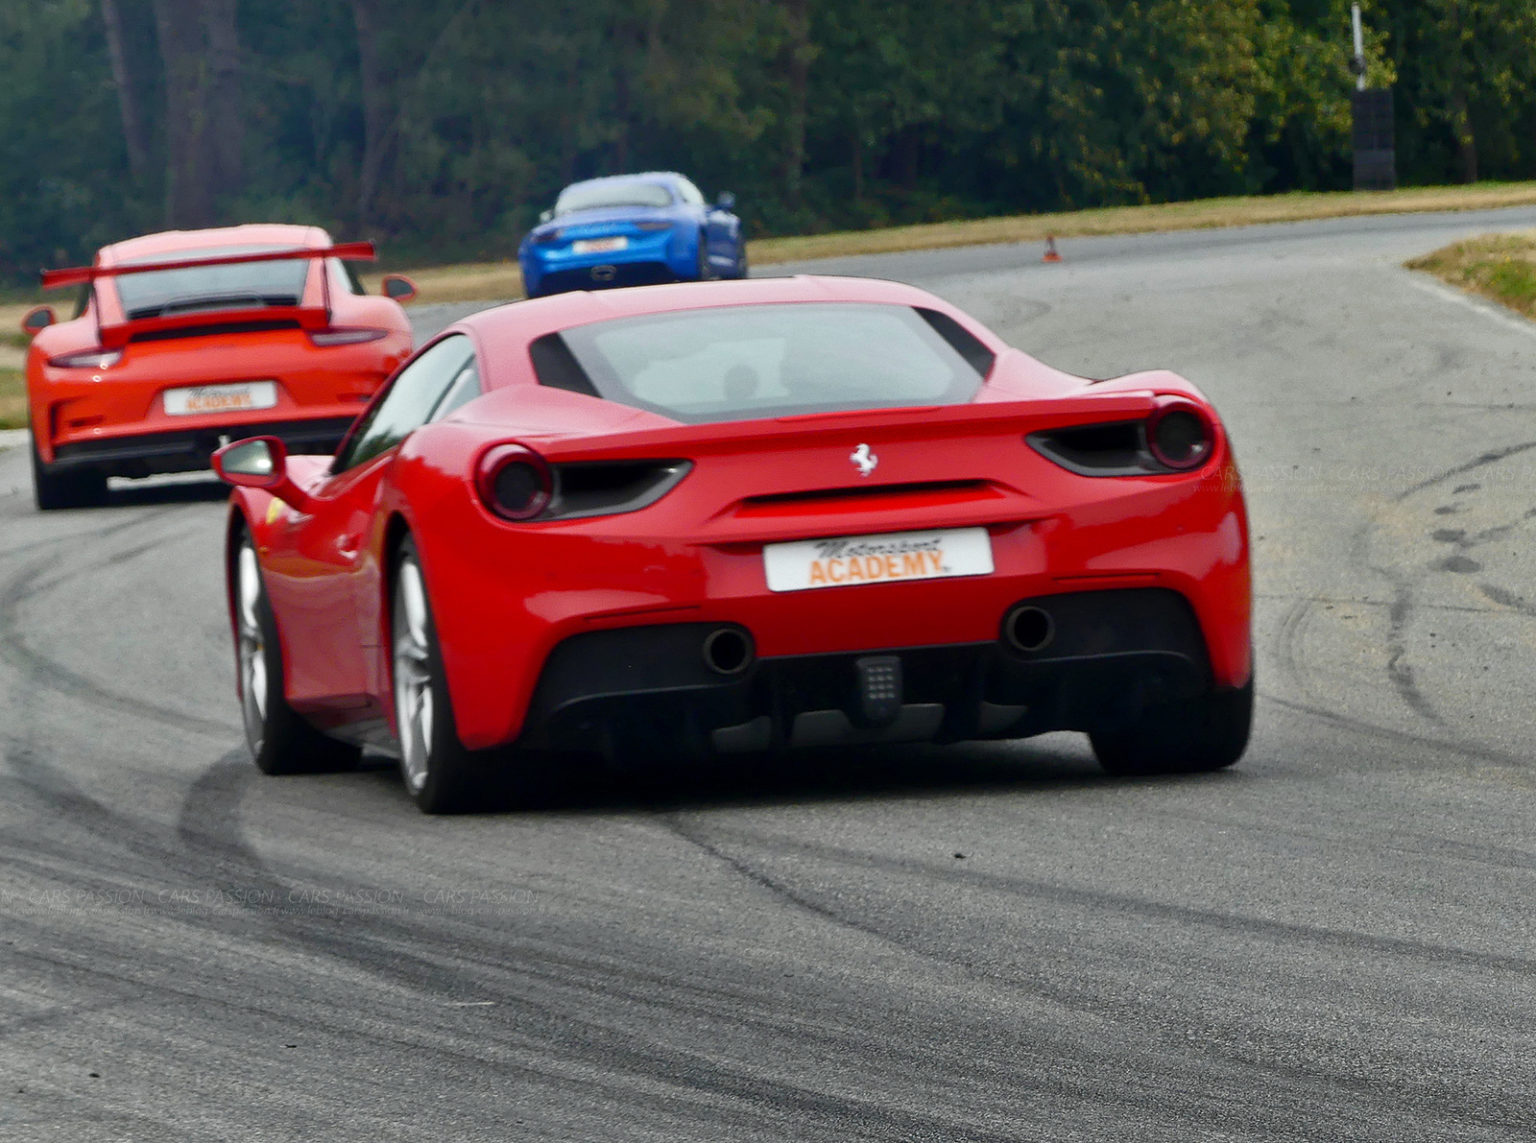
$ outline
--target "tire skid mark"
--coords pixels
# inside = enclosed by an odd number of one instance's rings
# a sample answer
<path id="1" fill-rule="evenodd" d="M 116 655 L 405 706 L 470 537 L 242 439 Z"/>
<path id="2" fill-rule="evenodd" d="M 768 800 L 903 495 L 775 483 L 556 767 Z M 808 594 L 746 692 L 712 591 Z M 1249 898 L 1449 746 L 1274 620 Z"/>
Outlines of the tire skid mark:
<path id="1" fill-rule="evenodd" d="M 1261 695 L 1265 702 L 1292 710 L 1333 726 L 1366 736 L 1383 738 L 1400 745 L 1427 748 L 1471 761 L 1492 764 L 1508 770 L 1512 775 L 1529 776 L 1536 787 L 1536 775 L 1532 773 L 1529 759 L 1484 746 L 1420 735 L 1383 726 L 1321 707 L 1276 697 L 1266 693 Z"/>
<path id="2" fill-rule="evenodd" d="M 1343 597 L 1320 595 L 1311 596 L 1290 594 L 1256 593 L 1252 596 L 1256 600 L 1297 603 L 1304 602 L 1312 606 L 1390 608 L 1391 602 L 1359 597 Z M 1418 604 L 1417 611 L 1460 613 L 1487 615 L 1498 613 L 1499 608 L 1448 604 Z"/>
<path id="3" fill-rule="evenodd" d="M 77 576 L 135 558 L 161 546 L 153 540 L 93 564 L 77 566 L 55 579 L 42 584 L 42 576 L 54 565 L 52 560 L 35 563 L 10 578 L 0 590 L 0 660 L 12 665 L 25 677 L 46 688 L 117 714 L 123 714 L 194 733 L 211 736 L 227 741 L 239 728 L 232 722 L 223 722 L 192 715 L 110 690 L 28 646 L 18 615 L 20 604 Z"/>
<path id="4" fill-rule="evenodd" d="M 1424 693 L 1412 665 L 1408 660 L 1408 631 L 1416 615 L 1416 592 L 1427 577 L 1437 572 L 1461 573 L 1480 570 L 1480 565 L 1465 556 L 1479 546 L 1508 536 L 1533 516 L 1529 511 L 1511 521 L 1485 528 L 1469 536 L 1455 528 L 1435 531 L 1434 538 L 1452 546 L 1459 555 L 1450 560 L 1435 560 L 1413 574 L 1366 561 L 1371 570 L 1385 578 L 1392 586 L 1392 600 L 1388 608 L 1389 630 L 1386 645 L 1388 679 L 1404 704 L 1420 717 L 1448 733 L 1456 732 Z M 1416 494 L 1473 471 L 1536 449 L 1536 440 L 1484 452 L 1475 458 L 1416 483 L 1394 496 L 1392 503 L 1401 504 Z M 1483 596 L 1519 612 L 1523 609 L 1510 602 L 1514 597 L 1488 585 L 1481 586 Z M 1355 537 L 1358 550 L 1369 550 L 1371 535 L 1379 525 L 1372 519 L 1363 524 Z M 1510 756 L 1489 750 L 1487 760 L 1508 761 Z M 1536 617 L 1536 611 L 1524 611 Z"/>
<path id="5" fill-rule="evenodd" d="M 1475 459 L 1418 482 L 1399 493 L 1393 498 L 1395 502 L 1403 502 L 1416 493 L 1426 490 L 1453 478 L 1536 448 L 1536 440 L 1482 453 Z"/>
<path id="6" fill-rule="evenodd" d="M 1271 938 L 1269 946 L 1298 944 L 1353 952 L 1373 953 L 1483 971 L 1498 971 L 1536 978 L 1536 956 L 1483 953 L 1413 940 L 1250 917 L 1101 890 L 1076 889 L 1042 881 L 938 864 L 925 864 L 819 843 L 763 837 L 744 830 L 715 830 L 716 835 L 727 834 L 733 840 L 760 848 L 770 842 L 779 850 L 814 859 L 908 876 L 919 875 L 951 885 L 973 887 L 1092 912 L 1132 915 L 1155 921 Z M 676 830 L 679 836 L 714 856 L 749 879 L 817 914 L 899 945 L 895 938 L 839 916 L 824 906 L 804 903 L 803 897 L 778 882 L 682 827 Z M 910 948 L 922 956 L 934 955 Z"/>
<path id="7" fill-rule="evenodd" d="M 1449 729 L 1444 719 L 1419 689 L 1412 665 L 1404 660 L 1407 653 L 1406 633 L 1413 616 L 1413 596 L 1416 585 L 1415 581 L 1398 577 L 1384 567 L 1376 570 L 1393 581 L 1393 599 L 1388 609 L 1389 631 L 1386 647 L 1387 657 L 1386 670 L 1388 677 L 1399 696 L 1407 706 L 1426 720 L 1442 728 Z"/>
<path id="8" fill-rule="evenodd" d="M 532 980 L 550 990 L 571 989 L 720 1019 L 720 1009 L 663 1000 L 656 990 L 679 987 L 674 976 L 661 971 L 624 989 L 616 988 L 610 967 L 589 956 L 524 955 L 509 964 L 507 937 L 472 921 L 435 917 L 431 936 L 452 951 L 453 961 L 416 952 L 423 936 L 422 927 L 373 912 L 338 919 L 273 909 L 266 914 L 276 934 L 310 953 L 332 959 L 420 995 L 442 994 L 444 977 L 470 968 Z M 819 1092 L 797 1084 L 759 1078 L 716 1057 L 657 1045 L 654 1039 L 582 1017 L 589 1005 L 540 1001 L 509 992 L 501 982 L 476 981 L 473 994 L 492 994 L 506 1025 L 497 1041 L 504 1048 L 524 1046 L 541 1056 L 556 1054 L 578 1064 L 591 1060 L 595 1049 L 608 1064 L 651 1081 L 741 1099 L 757 1108 L 810 1113 L 885 1124 L 867 1138 L 924 1138 L 950 1121 Z M 188 854 L 240 871 L 248 883 L 286 895 L 287 887 L 244 841 L 239 827 L 240 801 L 254 774 L 227 756 L 198 777 L 183 804 L 176 830 Z M 967 1137 L 987 1143 L 1012 1143 L 1014 1137 L 967 1130 Z M 709 1084 L 682 1081 L 679 1061 L 686 1061 L 686 1070 L 709 1076 Z M 633 1101 L 635 1088 L 608 1081 L 613 1093 Z M 535 1076 L 570 1081 L 570 1075 L 520 1067 Z M 676 1110 L 676 1098 L 652 1097 L 662 1109 Z M 461 1057 L 480 1066 L 507 1067 L 478 1056 Z M 912 1066 L 931 1065 L 931 1058 L 910 1052 Z M 842 1038 L 822 1032 L 829 1047 L 845 1046 Z"/>
<path id="9" fill-rule="evenodd" d="M 1477 585 L 1480 593 L 1503 609 L 1513 611 L 1528 617 L 1536 618 L 1536 605 L 1517 594 L 1492 583 L 1484 582 Z"/>
<path id="10" fill-rule="evenodd" d="M 180 506 L 145 511 L 141 514 L 108 526 L 83 532 L 65 534 L 0 549 L 0 559 L 21 555 L 38 550 L 81 541 L 96 543 L 103 539 L 153 523 L 162 518 L 179 513 L 185 510 Z"/>
<path id="11" fill-rule="evenodd" d="M 1081 993 L 1052 984 L 1038 976 L 1028 980 L 996 975 L 967 963 L 924 948 L 815 901 L 723 849 L 692 828 L 674 812 L 661 818 L 666 830 L 775 898 L 816 918 L 870 938 L 901 953 L 1034 1000 L 1048 1002 L 1078 1017 L 1100 1021 L 1106 1018 L 1105 1013 L 1085 1002 Z M 908 863 L 879 859 L 870 854 L 837 850 L 848 863 L 859 862 L 880 866 L 908 875 L 924 871 Z M 742 839 L 761 846 L 764 839 L 744 834 Z M 804 850 L 813 854 L 822 852 L 816 847 L 807 845 Z M 776 842 L 780 847 L 801 848 L 790 843 Z"/>
<path id="12" fill-rule="evenodd" d="M 1055 903 L 1115 914 L 1125 910 L 1157 920 L 1281 938 L 1353 952 L 1358 950 L 1423 958 L 1441 966 L 1448 962 L 1482 971 L 1498 970 L 1536 977 L 1536 959 L 1475 954 L 1404 940 L 1251 919 L 1109 893 L 1069 889 L 1044 883 L 875 856 L 866 851 L 760 836 L 740 829 L 728 832 L 731 839 L 761 849 L 767 844 L 811 858 L 876 869 L 898 875 L 926 874 L 942 881 Z M 1165 1039 L 1160 1047 L 1140 1049 L 1149 1058 L 1140 1060 L 1128 1041 L 1120 1040 L 1122 1055 L 1139 1074 L 1180 1073 L 1186 1058 L 1193 1057 L 1208 1069 L 1215 1059 L 1242 1073 L 1244 1080 L 1255 1076 L 1285 1079 L 1303 1099 L 1309 1090 L 1336 1091 L 1342 1086 L 1361 1099 L 1358 1107 L 1435 1116 L 1460 1123 L 1475 1121 L 1505 1128 L 1511 1119 L 1467 1114 L 1462 1107 L 1447 1108 L 1445 1093 L 1423 1084 L 1384 1090 L 1368 1079 L 1342 1077 L 1332 1067 L 1277 1063 L 1273 1052 L 1239 1036 L 1225 1043 L 1204 1042 L 1198 1049 L 1173 1033 L 1156 999 L 1141 1002 L 1142 1013 Z M 1048 996 L 1051 990 L 981 970 L 913 946 L 811 901 L 686 827 L 674 813 L 664 822 L 669 830 L 756 885 L 817 917 L 871 936 L 906 953 L 1035 999 Z M 1110 1019 L 1121 1030 L 1126 1024 L 1123 999 L 1103 1014 L 1084 1004 L 1081 996 L 1072 993 L 1057 1001 L 1079 1018 Z M 1100 1059 L 1103 1049 L 1092 1044 L 1082 1050 L 1085 1059 Z M 1213 1122 L 1223 1133 L 1232 1129 L 1234 1120 L 1218 1116 Z M 1199 1119 L 1201 1112 L 1186 1108 L 1183 1114 Z M 1278 1094 L 1267 1086 L 1266 1099 Z"/>
<path id="13" fill-rule="evenodd" d="M 213 983 L 206 991 L 170 981 L 155 981 L 151 991 L 187 1006 L 220 1009 L 235 1021 L 255 1010 L 316 1032 L 356 1041 L 370 1052 L 382 1045 L 414 1054 L 430 1049 L 435 1060 L 452 1064 L 459 1076 L 477 1072 L 484 1083 L 505 1086 L 510 1079 L 561 1084 L 585 1096 L 597 1092 L 627 1107 L 675 1115 L 697 1108 L 707 1109 L 712 1129 L 732 1126 L 761 1131 L 766 1120 L 784 1121 L 784 1138 L 795 1138 L 809 1115 L 822 1125 L 836 1125 L 838 1138 L 883 1143 L 892 1139 L 922 1140 L 954 1137 L 957 1130 L 978 1143 L 1018 1143 L 1018 1134 L 983 1131 L 955 1116 L 904 1110 L 871 1099 L 828 1093 L 794 1082 L 761 1077 L 700 1052 L 659 1053 L 654 1043 L 631 1047 L 586 1037 L 609 1028 L 581 1024 L 559 1009 L 539 1010 L 530 1003 L 505 1025 L 484 1021 L 476 1030 L 477 1051 L 443 1040 L 457 1031 L 395 1021 L 360 1025 L 348 1010 L 336 1013 L 315 1005 L 246 1004 L 230 998 L 229 988 Z M 1119 1083 L 1098 1088 L 1042 1074 L 1027 1080 L 1030 1090 L 1112 1102 L 1122 1098 L 1132 1110 L 1142 1104 Z M 144 985 L 125 970 L 95 965 L 88 969 L 71 959 L 31 952 L 20 954 L 50 972 L 83 973 L 124 987 Z M 1024 1083 L 1008 1063 L 985 1061 L 994 1083 L 1018 1090 Z M 965 1078 L 974 1083 L 979 1062 L 972 1059 Z M 625 1071 L 652 1086 L 622 1082 Z M 539 1028 L 528 1027 L 533 1012 L 545 1016 Z M 932 1057 L 913 1060 L 914 1066 L 933 1067 Z M 593 1070 L 594 1058 L 602 1061 L 603 1071 Z M 892 1045 L 882 1042 L 882 1052 L 892 1054 Z M 615 1030 L 613 1035 L 639 1039 Z"/>
<path id="14" fill-rule="evenodd" d="M 1301 646 L 1304 631 L 1318 601 L 1312 598 L 1299 598 L 1289 607 L 1281 621 L 1275 642 L 1275 653 L 1283 673 L 1310 700 L 1315 700 L 1309 678 L 1302 665 Z"/>

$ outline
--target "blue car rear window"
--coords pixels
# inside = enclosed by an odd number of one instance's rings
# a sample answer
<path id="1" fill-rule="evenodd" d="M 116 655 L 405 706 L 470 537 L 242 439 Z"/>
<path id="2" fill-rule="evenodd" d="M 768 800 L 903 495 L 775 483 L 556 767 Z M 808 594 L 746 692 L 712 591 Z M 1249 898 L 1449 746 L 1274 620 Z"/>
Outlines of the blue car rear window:
<path id="1" fill-rule="evenodd" d="M 545 336 L 531 346 L 531 357 L 541 384 L 586 392 L 688 423 L 707 423 L 865 408 L 963 404 L 974 398 L 993 357 L 981 343 L 944 315 L 895 304 L 755 304 L 683 311 L 593 323 Z"/>
<path id="2" fill-rule="evenodd" d="M 671 190 L 661 183 L 601 183 L 577 184 L 567 188 L 559 195 L 554 210 L 557 215 L 584 210 L 629 206 L 662 208 L 672 205 L 674 201 Z"/>

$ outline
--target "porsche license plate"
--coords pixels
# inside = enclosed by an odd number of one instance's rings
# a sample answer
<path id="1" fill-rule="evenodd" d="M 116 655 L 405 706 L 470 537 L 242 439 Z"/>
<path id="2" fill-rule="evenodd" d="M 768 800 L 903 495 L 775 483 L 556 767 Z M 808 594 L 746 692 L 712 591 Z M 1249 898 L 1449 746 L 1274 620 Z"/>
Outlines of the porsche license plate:
<path id="1" fill-rule="evenodd" d="M 202 415 L 274 408 L 278 401 L 276 383 L 271 381 L 247 382 L 172 389 L 163 394 L 164 406 L 167 414 L 181 416 Z"/>
<path id="2" fill-rule="evenodd" d="M 622 236 L 575 240 L 572 244 L 572 251 L 576 254 L 588 254 L 621 251 L 627 248 L 628 242 L 627 237 Z"/>
<path id="3" fill-rule="evenodd" d="M 773 544 L 763 547 L 768 589 L 775 591 L 792 591 L 861 584 L 984 575 L 994 570 L 989 534 L 982 527 L 859 536 Z"/>

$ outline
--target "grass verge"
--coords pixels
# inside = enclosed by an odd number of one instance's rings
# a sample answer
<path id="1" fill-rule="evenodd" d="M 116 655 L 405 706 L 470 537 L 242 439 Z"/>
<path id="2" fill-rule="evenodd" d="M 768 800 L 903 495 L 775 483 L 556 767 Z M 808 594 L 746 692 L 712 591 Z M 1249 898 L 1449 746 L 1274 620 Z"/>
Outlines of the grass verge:
<path id="1" fill-rule="evenodd" d="M 1117 234 L 1152 233 L 1383 214 L 1478 210 L 1536 204 L 1536 182 L 1402 189 L 1386 192 L 1301 192 L 1283 195 L 1237 197 L 935 223 L 874 230 L 761 239 L 749 243 L 749 259 L 756 266 L 815 259 L 1004 243 L 1043 242 L 1048 235 L 1062 239 Z M 515 261 L 434 267 L 405 271 L 419 286 L 423 303 L 510 299 L 522 296 L 521 277 Z M 371 290 L 377 290 L 378 275 L 366 280 Z"/>
<path id="2" fill-rule="evenodd" d="M 1487 235 L 1451 245 L 1406 263 L 1408 268 L 1428 272 L 1450 285 L 1497 302 L 1528 318 L 1536 319 L 1536 230 L 1504 234 Z"/>
<path id="3" fill-rule="evenodd" d="M 1006 243 L 1043 242 L 1048 234 L 1060 239 L 1117 234 L 1151 233 L 1382 214 L 1477 210 L 1536 204 L 1536 182 L 1519 183 L 1482 183 L 1471 186 L 1408 188 L 1385 192 L 1299 192 L 1285 195 L 1236 197 L 934 223 L 874 230 L 761 239 L 748 244 L 750 261 L 757 266 L 836 257 Z M 506 300 L 522 297 L 522 282 L 515 259 L 504 261 L 417 268 L 405 271 L 419 286 L 421 303 Z M 0 368 L 8 367 L 4 352 L 18 353 L 23 342 L 9 336 L 35 301 L 0 303 Z M 363 278 L 371 293 L 377 292 L 380 274 Z"/>
<path id="4" fill-rule="evenodd" d="M 27 406 L 24 373 L 19 370 L 0 368 L 0 430 L 23 428 L 27 422 Z"/>

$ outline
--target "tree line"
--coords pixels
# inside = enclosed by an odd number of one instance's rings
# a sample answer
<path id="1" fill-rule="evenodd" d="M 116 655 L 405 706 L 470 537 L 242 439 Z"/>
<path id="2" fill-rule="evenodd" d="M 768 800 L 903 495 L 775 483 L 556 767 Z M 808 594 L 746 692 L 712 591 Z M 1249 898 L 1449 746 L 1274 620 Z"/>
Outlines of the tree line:
<path id="1" fill-rule="evenodd" d="M 732 189 L 753 235 L 1245 193 L 1344 188 L 1350 184 L 1350 26 L 1346 0 L 477 0 L 14 0 L 0 7 L 0 276 L 19 282 L 41 265 L 81 260 L 100 244 L 147 231 L 259 219 L 323 223 L 340 237 L 379 237 L 397 261 L 503 257 L 565 182 L 598 174 L 658 168 L 685 170 L 709 193 Z M 1395 86 L 1399 177 L 1405 184 L 1536 177 L 1536 6 L 1528 0 L 1373 0 L 1365 5 L 1370 83 Z"/>

